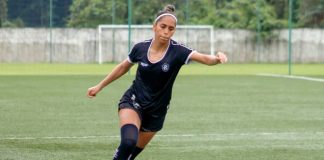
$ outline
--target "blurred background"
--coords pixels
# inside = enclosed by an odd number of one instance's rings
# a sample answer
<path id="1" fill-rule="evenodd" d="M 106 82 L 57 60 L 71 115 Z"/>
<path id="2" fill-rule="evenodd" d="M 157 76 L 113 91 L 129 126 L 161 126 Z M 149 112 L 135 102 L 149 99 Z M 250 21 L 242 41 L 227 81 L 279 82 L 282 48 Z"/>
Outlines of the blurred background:
<path id="1" fill-rule="evenodd" d="M 175 35 L 175 39 L 191 47 L 207 54 L 213 54 L 218 50 L 225 51 L 228 55 L 231 63 L 324 63 L 324 0 L 210 0 L 90 0 L 0 0 L 0 63 L 79 63 L 118 62 L 125 58 L 130 48 L 136 43 L 152 37 L 152 32 L 150 28 L 158 11 L 163 9 L 166 4 L 174 4 L 176 8 L 176 13 L 179 20 L 178 25 L 190 25 L 190 28 L 183 29 L 179 28 Z M 135 25 L 150 25 L 143 28 L 136 28 Z M 205 28 L 193 27 L 202 24 Z M 109 25 L 99 29 L 98 25 Z M 206 25 L 213 27 L 211 32 Z M 119 29 L 116 25 L 123 25 Z"/>
<path id="2" fill-rule="evenodd" d="M 324 160 L 324 153 L 324 84 L 324 0 L 0 0 L 0 160 L 24 159 L 39 160 L 49 159 L 88 160 L 106 159 L 112 157 L 120 141 L 117 109 L 117 105 L 121 96 L 134 79 L 137 67 L 132 67 L 128 74 L 111 84 L 94 99 L 87 99 L 86 94 L 87 89 L 96 84 L 122 60 L 124 60 L 134 44 L 153 37 L 152 25 L 157 13 L 167 4 L 175 4 L 178 23 L 174 39 L 190 47 L 206 54 L 214 54 L 219 50 L 225 52 L 229 59 L 228 64 L 211 67 L 193 63 L 182 68 L 173 88 L 173 96 L 165 127 L 138 158 L 144 160 L 156 159 L 161 160 L 201 160 L 236 160 Z"/>

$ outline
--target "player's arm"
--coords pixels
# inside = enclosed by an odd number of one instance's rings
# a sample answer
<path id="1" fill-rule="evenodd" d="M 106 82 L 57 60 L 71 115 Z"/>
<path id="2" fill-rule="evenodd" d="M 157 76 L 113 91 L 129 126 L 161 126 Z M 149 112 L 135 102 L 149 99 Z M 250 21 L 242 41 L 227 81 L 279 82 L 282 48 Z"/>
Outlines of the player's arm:
<path id="1" fill-rule="evenodd" d="M 93 97 L 105 87 L 115 80 L 122 76 L 123 75 L 127 72 L 129 71 L 129 69 L 134 65 L 131 63 L 126 59 L 115 67 L 112 71 L 112 72 L 107 75 L 102 81 L 95 86 L 92 87 L 88 89 L 87 96 L 91 98 Z"/>
<path id="2" fill-rule="evenodd" d="M 198 62 L 203 64 L 210 65 L 214 65 L 222 63 L 226 63 L 227 59 L 227 57 L 224 53 L 220 52 L 219 52 L 215 55 L 209 55 L 200 53 L 196 51 L 195 51 L 191 54 L 190 59 L 190 60 Z"/>

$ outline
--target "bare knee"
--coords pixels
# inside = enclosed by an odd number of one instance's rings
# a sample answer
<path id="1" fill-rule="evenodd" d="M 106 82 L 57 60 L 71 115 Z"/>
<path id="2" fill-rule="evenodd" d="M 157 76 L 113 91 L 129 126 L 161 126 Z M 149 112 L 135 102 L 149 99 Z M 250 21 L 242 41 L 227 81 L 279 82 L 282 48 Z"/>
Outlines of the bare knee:
<path id="1" fill-rule="evenodd" d="M 145 148 L 145 147 L 152 139 L 157 132 L 142 132 L 142 130 L 139 134 L 137 145 L 137 147 L 144 148 Z"/>

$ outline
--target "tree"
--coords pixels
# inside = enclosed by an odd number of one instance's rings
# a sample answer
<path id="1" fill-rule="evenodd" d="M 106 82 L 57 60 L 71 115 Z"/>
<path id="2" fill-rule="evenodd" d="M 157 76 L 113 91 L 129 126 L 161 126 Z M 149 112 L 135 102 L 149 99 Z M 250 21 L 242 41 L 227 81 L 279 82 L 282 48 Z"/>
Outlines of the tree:
<path id="1" fill-rule="evenodd" d="M 65 27 L 67 22 L 70 15 L 70 10 L 69 10 L 72 3 L 72 0 L 53 0 L 53 6 L 52 11 L 53 15 L 52 19 L 54 28 L 55 27 Z"/>
<path id="2" fill-rule="evenodd" d="M 111 0 L 110 1 L 104 0 L 95 0 L 91 1 L 85 0 L 74 0 L 70 8 L 71 15 L 68 21 L 68 26 L 71 27 L 95 27 L 99 25 L 100 24 L 111 24 L 112 22 L 113 17 L 112 13 L 113 1 Z M 114 5 L 117 14 L 116 15 L 116 24 L 125 24 L 127 21 L 127 4 L 123 1 L 119 0 L 115 0 L 115 7 Z"/>
<path id="3" fill-rule="evenodd" d="M 227 2 L 224 8 L 216 10 L 216 13 L 214 25 L 216 26 L 228 28 L 244 28 L 254 30 L 258 29 L 256 24 L 261 23 L 263 30 L 267 30 L 281 27 L 281 22 L 277 21 L 275 11 L 273 7 L 263 0 L 253 0 L 251 3 L 251 0 L 232 0 L 234 1 Z"/>
<path id="4" fill-rule="evenodd" d="M 73 27 L 95 27 L 101 24 L 113 24 L 113 15 L 115 20 L 114 24 L 127 24 L 128 20 L 128 6 L 127 0 L 95 0 L 91 1 L 85 0 L 74 0 L 72 5 L 70 8 L 71 13 L 70 18 L 68 22 L 68 26 Z M 158 11 L 162 9 L 163 6 L 167 4 L 176 4 L 172 2 L 175 0 L 159 0 L 161 1 L 153 0 L 155 1 L 149 0 L 132 0 L 132 24 L 152 24 Z M 113 8 L 116 14 L 114 15 L 113 14 Z"/>
<path id="5" fill-rule="evenodd" d="M 31 27 L 47 27 L 49 26 L 50 18 L 50 2 L 49 0 L 43 1 L 45 0 L 12 0 L 8 1 L 8 15 L 7 20 L 11 22 L 6 23 L 10 26 L 21 26 L 21 24 L 24 24 L 24 26 Z M 72 0 L 52 0 L 53 4 L 52 7 L 52 11 L 53 15 L 52 18 L 53 26 L 56 27 L 64 27 L 66 23 L 66 19 L 67 19 L 70 13 L 69 10 L 70 5 L 72 4 Z M 13 24 L 18 24 L 16 25 L 11 25 Z M 22 21 L 23 23 L 20 22 Z"/>
<path id="6" fill-rule="evenodd" d="M 136 24 L 152 24 L 154 21 L 159 11 L 163 10 L 163 7 L 167 5 L 167 4 L 171 4 L 175 6 L 176 10 L 176 15 L 178 20 L 178 24 L 185 24 L 186 22 L 186 18 L 190 16 L 190 12 L 192 12 L 190 6 L 192 6 L 193 2 L 198 2 L 201 0 L 159 0 L 161 1 L 154 0 L 156 1 L 148 0 L 136 0 L 134 1 L 133 2 L 133 23 Z M 202 4 L 204 3 L 200 3 L 198 4 Z M 189 6 L 188 7 L 188 8 L 185 7 Z"/>
<path id="7" fill-rule="evenodd" d="M 288 2 L 289 4 L 289 0 L 267 0 L 268 3 L 274 7 L 276 14 L 278 19 L 286 19 L 286 21 L 288 17 L 289 7 Z"/>
<path id="8" fill-rule="evenodd" d="M 261 27 L 262 33 L 269 33 L 271 30 L 279 28 L 286 28 L 288 23 L 288 16 L 289 6 L 287 0 L 153 0 L 132 0 L 132 24 L 152 24 L 158 11 L 167 4 L 175 4 L 178 20 L 178 24 L 211 24 L 218 28 L 240 28 L 244 29 L 257 30 Z M 68 26 L 73 27 L 95 27 L 100 24 L 112 24 L 113 18 L 115 19 L 114 24 L 127 24 L 128 14 L 127 5 L 127 0 L 94 0 L 90 1 L 86 0 L 74 0 L 70 10 L 71 13 L 68 22 Z M 313 26 L 317 27 L 324 26 L 324 0 L 311 0 L 307 1 L 299 0 L 293 0 L 293 15 L 292 20 L 295 26 Z M 116 16 L 113 15 L 113 8 L 115 10 Z"/>
<path id="9" fill-rule="evenodd" d="M 25 25 L 22 19 L 18 18 L 13 20 L 8 21 L 10 20 L 5 21 L 2 25 L 3 25 L 3 27 L 11 28 L 15 28 L 20 27 L 20 28 L 25 26 Z"/>
<path id="10" fill-rule="evenodd" d="M 304 27 L 317 27 L 324 28 L 324 0 L 309 0 L 305 1 L 300 1 L 300 8 L 299 10 L 300 14 L 298 15 L 299 21 L 299 26 Z"/>
<path id="11" fill-rule="evenodd" d="M 17 19 L 21 19 L 27 27 L 47 27 L 49 23 L 49 4 L 47 1 L 41 0 L 34 0 L 14 1 L 10 0 L 9 2 L 8 0 L 8 19 L 11 21 Z"/>
<path id="12" fill-rule="evenodd" d="M 0 0 L 0 27 L 2 27 L 2 26 L 5 21 L 7 17 L 7 10 L 8 12 L 7 7 L 7 0 Z"/>
<path id="13" fill-rule="evenodd" d="M 188 6 L 188 8 L 185 8 L 185 5 L 180 3 L 181 4 L 178 4 L 180 12 L 180 13 L 183 13 L 183 15 L 181 14 L 179 18 L 184 19 L 186 18 L 184 17 L 188 17 L 188 22 L 186 23 L 193 24 L 213 24 L 214 20 L 215 20 L 214 17 L 217 3 L 213 1 L 207 0 L 187 0 Z"/>

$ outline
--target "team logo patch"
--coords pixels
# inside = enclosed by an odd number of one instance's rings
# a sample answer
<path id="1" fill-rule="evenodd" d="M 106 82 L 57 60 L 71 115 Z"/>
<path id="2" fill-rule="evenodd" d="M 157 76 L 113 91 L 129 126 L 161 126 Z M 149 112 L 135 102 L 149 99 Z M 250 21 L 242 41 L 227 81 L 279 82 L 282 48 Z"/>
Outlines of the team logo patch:
<path id="1" fill-rule="evenodd" d="M 162 69 L 164 72 L 168 72 L 169 68 L 169 64 L 165 63 L 162 65 Z"/>

